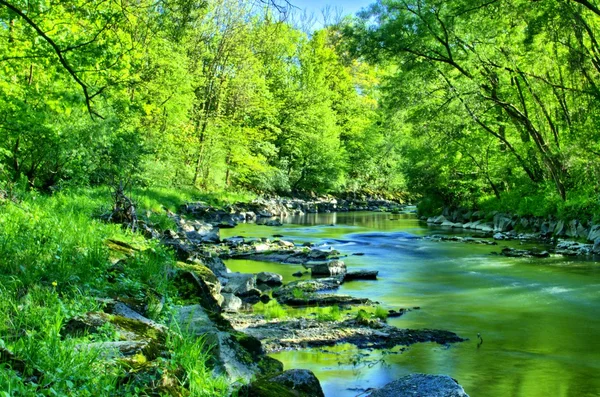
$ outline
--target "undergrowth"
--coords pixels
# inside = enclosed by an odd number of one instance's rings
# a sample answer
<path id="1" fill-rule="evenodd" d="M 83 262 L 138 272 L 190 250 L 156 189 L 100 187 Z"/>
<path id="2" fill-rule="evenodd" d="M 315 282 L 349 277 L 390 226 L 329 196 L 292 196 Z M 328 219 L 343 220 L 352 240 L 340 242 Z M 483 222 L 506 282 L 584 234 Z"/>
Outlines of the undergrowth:
<path id="1" fill-rule="evenodd" d="M 174 265 L 173 255 L 157 243 L 115 225 L 102 222 L 97 216 L 110 207 L 111 197 L 108 188 L 58 192 L 52 196 L 43 196 L 32 192 L 20 194 L 17 201 L 5 200 L 0 202 L 0 361 L 0 396 L 140 396 L 140 388 L 117 361 L 109 358 L 106 350 L 91 342 L 114 340 L 115 332 L 107 327 L 92 335 L 61 335 L 64 324 L 73 317 L 102 309 L 101 298 L 119 297 L 144 302 L 150 307 L 150 317 L 163 322 L 166 315 L 159 297 L 168 305 L 175 297 L 175 291 L 167 277 L 168 270 Z M 162 367 L 151 373 L 149 382 L 159 382 L 164 371 L 171 372 L 176 388 L 185 385 L 194 396 L 218 396 L 226 394 L 227 384 L 222 378 L 213 379 L 208 364 L 208 354 L 202 340 L 180 335 L 169 340 L 169 357 L 159 358 Z M 167 225 L 162 203 L 172 210 L 187 201 L 207 199 L 218 201 L 238 198 L 230 195 L 203 195 L 192 192 L 154 188 L 135 191 L 134 198 L 138 204 L 138 212 L 151 211 L 157 213 L 156 223 Z M 119 241 L 126 247 L 121 250 L 110 249 L 108 241 Z M 117 261 L 122 269 L 114 272 Z"/>

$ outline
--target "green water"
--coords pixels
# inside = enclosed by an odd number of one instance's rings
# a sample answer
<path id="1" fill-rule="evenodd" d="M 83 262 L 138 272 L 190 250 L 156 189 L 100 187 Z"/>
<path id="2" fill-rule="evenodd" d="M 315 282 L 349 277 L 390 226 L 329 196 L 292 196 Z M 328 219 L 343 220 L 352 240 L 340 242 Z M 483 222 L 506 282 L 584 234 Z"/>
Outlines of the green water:
<path id="1" fill-rule="evenodd" d="M 375 281 L 357 281 L 344 284 L 339 293 L 370 298 L 389 308 L 422 307 L 399 318 L 389 320 L 390 324 L 404 328 L 436 328 L 450 330 L 471 340 L 448 347 L 432 344 L 417 344 L 401 352 L 367 351 L 348 346 L 276 353 L 272 356 L 282 361 L 286 368 L 307 368 L 314 371 L 322 383 L 326 396 L 357 396 L 365 388 L 378 387 L 405 374 L 416 372 L 449 375 L 458 380 L 470 396 L 600 396 L 600 265 L 597 261 L 556 257 L 545 259 L 506 258 L 489 254 L 505 245 L 485 246 L 422 240 L 413 237 L 441 232 L 426 227 L 410 216 L 394 216 L 382 213 L 343 213 L 313 215 L 292 219 L 291 223 L 278 228 L 252 225 L 240 225 L 234 229 L 221 231 L 223 236 L 268 237 L 275 233 L 297 242 L 328 243 L 349 257 L 344 259 L 349 268 L 379 269 L 379 279 Z M 285 281 L 293 280 L 292 273 L 303 268 L 299 266 L 250 261 L 230 261 L 226 263 L 232 270 L 247 272 L 272 271 L 282 274 Z M 482 333 L 484 342 L 478 349 L 476 335 Z M 359 251 L 365 256 L 351 256 Z"/>

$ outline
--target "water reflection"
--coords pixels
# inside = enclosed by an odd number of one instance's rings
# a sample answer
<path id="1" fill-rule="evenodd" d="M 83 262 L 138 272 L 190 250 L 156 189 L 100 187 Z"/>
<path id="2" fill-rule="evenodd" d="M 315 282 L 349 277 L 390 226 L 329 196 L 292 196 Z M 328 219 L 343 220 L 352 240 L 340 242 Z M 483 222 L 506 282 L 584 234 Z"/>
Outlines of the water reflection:
<path id="1" fill-rule="evenodd" d="M 394 325 L 407 328 L 439 328 L 451 330 L 472 340 L 448 348 L 431 344 L 414 345 L 404 352 L 393 354 L 378 351 L 360 352 L 350 346 L 274 354 L 289 368 L 311 368 L 321 380 L 327 396 L 356 396 L 361 388 L 376 387 L 411 372 L 442 373 L 456 378 L 471 396 L 596 396 L 600 395 L 600 301 L 600 266 L 591 260 L 556 257 L 545 259 L 516 259 L 490 255 L 507 245 L 515 246 L 519 243 L 503 243 L 495 247 L 446 242 L 442 243 L 420 240 L 413 237 L 440 232 L 422 226 L 411 216 L 380 213 L 339 213 L 335 214 L 312 214 L 288 220 L 284 226 L 277 228 L 253 225 L 241 225 L 222 234 L 268 237 L 276 233 L 297 241 L 327 242 L 348 256 L 345 260 L 348 267 L 380 270 L 380 280 L 345 283 L 340 292 L 376 300 L 391 308 L 419 306 L 423 309 L 389 321 Z M 287 281 L 299 266 L 236 260 L 235 270 L 256 272 L 266 270 L 281 273 Z M 478 350 L 476 336 L 479 331 L 483 336 L 484 342 Z"/>

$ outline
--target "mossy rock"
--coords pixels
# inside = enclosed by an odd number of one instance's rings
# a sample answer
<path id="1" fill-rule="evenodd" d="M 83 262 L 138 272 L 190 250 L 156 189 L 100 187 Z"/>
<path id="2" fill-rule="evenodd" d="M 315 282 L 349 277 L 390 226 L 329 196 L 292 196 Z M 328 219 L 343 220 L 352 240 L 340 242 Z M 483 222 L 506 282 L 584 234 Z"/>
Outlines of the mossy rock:
<path id="1" fill-rule="evenodd" d="M 283 363 L 278 360 L 268 356 L 263 356 L 261 360 L 258 362 L 258 366 L 262 374 L 266 376 L 274 375 L 283 372 L 284 366 L 283 368 Z"/>
<path id="2" fill-rule="evenodd" d="M 245 349 L 254 357 L 258 357 L 264 353 L 261 342 L 256 338 L 252 336 L 244 334 L 245 333 L 235 331 L 231 334 L 239 344 Z"/>
<path id="3" fill-rule="evenodd" d="M 221 312 L 220 305 L 223 299 L 220 293 L 221 287 L 219 281 L 209 269 L 201 265 L 190 265 L 195 267 L 202 266 L 201 271 L 199 274 L 194 271 L 181 269 L 176 272 L 174 279 L 174 283 L 180 297 L 190 303 L 198 303 L 211 312 Z"/>
<path id="4" fill-rule="evenodd" d="M 265 377 L 251 383 L 241 388 L 238 393 L 239 397 L 251 396 L 254 397 L 325 397 L 319 381 L 311 370 L 294 369 L 282 372 L 274 376 Z"/>
<path id="5" fill-rule="evenodd" d="M 203 280 L 208 283 L 215 284 L 219 284 L 219 281 L 212 271 L 206 266 L 202 264 L 194 263 L 194 264 L 178 261 L 175 266 L 180 269 L 192 272 Z"/>

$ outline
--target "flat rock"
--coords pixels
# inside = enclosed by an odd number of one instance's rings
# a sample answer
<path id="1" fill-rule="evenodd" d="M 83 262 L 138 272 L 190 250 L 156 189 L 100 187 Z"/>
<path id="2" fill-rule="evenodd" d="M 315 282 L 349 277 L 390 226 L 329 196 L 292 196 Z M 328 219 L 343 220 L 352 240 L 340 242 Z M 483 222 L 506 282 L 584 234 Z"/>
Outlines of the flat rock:
<path id="1" fill-rule="evenodd" d="M 372 397 L 464 397 L 469 397 L 459 383 L 451 377 L 444 375 L 411 374 L 390 383 L 379 389 L 377 389 L 367 396 Z"/>

